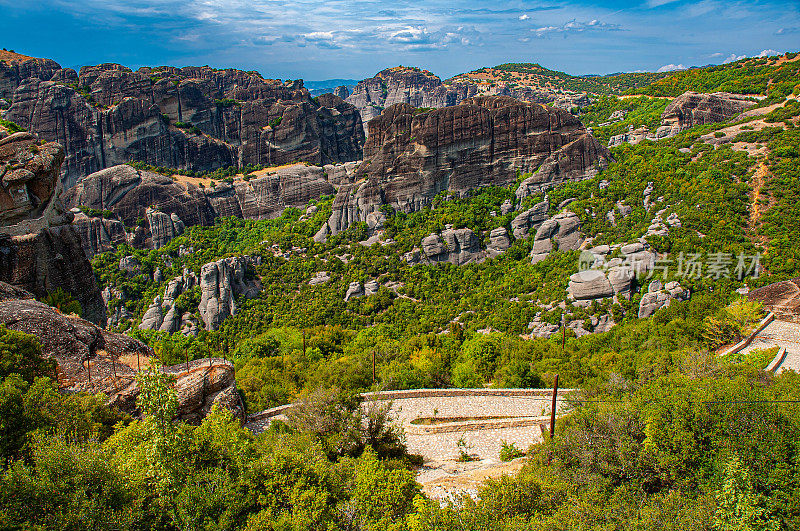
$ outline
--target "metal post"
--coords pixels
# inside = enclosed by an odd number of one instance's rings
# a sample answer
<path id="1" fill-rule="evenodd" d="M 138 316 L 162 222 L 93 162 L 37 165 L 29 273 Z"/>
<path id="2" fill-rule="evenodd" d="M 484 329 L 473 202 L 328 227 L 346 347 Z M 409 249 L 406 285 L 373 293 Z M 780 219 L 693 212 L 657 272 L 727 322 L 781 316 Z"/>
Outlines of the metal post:
<path id="1" fill-rule="evenodd" d="M 91 376 L 90 359 L 91 358 L 87 357 L 87 368 L 88 378 L 88 382 L 91 386 Z"/>
<path id="2" fill-rule="evenodd" d="M 186 366 L 187 376 L 189 373 L 189 360 L 188 349 L 186 352 Z"/>
<path id="3" fill-rule="evenodd" d="M 140 353 L 137 349 L 137 372 L 139 372 L 141 371 L 140 364 Z"/>
<path id="4" fill-rule="evenodd" d="M 556 414 L 557 402 L 558 386 L 559 376 L 557 373 L 555 376 L 552 395 L 551 410 L 550 431 L 550 435 L 551 441 L 554 437 L 555 433 L 555 426 Z"/>

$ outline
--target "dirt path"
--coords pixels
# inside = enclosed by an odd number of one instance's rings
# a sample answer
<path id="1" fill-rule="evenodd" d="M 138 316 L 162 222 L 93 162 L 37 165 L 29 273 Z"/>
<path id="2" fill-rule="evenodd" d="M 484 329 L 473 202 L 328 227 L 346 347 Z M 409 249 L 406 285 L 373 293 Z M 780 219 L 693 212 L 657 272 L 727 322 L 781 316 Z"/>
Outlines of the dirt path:
<path id="1" fill-rule="evenodd" d="M 751 240 L 762 245 L 768 244 L 768 239 L 763 236 L 758 235 L 757 231 L 761 221 L 761 217 L 766 210 L 768 210 L 772 203 L 771 199 L 763 208 L 760 204 L 763 196 L 762 192 L 763 188 L 769 177 L 769 170 L 765 160 L 761 160 L 758 165 L 751 181 L 752 185 L 750 214 L 748 226 L 748 230 Z"/>

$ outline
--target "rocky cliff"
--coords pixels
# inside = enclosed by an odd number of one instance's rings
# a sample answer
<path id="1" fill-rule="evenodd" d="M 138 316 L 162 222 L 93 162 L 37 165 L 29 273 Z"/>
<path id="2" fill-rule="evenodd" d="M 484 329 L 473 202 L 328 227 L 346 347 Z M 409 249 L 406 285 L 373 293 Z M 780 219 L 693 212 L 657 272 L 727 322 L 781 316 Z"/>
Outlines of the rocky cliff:
<path id="1" fill-rule="evenodd" d="M 444 82 L 429 71 L 416 68 L 399 66 L 383 70 L 372 77 L 361 81 L 345 99 L 360 111 L 365 130 L 368 133 L 368 122 L 381 115 L 384 109 L 398 103 L 404 103 L 419 108 L 440 108 L 457 105 L 465 99 L 481 95 L 488 96 L 508 96 L 524 101 L 535 103 L 551 103 L 567 110 L 589 105 L 587 94 L 558 94 L 523 86 L 509 87 L 504 83 L 488 85 L 480 85 L 463 78 Z"/>
<path id="2" fill-rule="evenodd" d="M 23 288 L 40 297 L 60 287 L 71 294 L 81 303 L 84 317 L 95 323 L 105 323 L 105 308 L 91 267 L 83 252 L 80 236 L 70 224 L 73 218 L 72 214 L 65 211 L 59 199 L 61 187 L 59 174 L 64 155 L 62 147 L 54 143 L 43 143 L 33 134 L 22 132 L 9 135 L 0 127 L 0 280 Z"/>
<path id="3" fill-rule="evenodd" d="M 477 94 L 477 86 L 469 84 L 461 84 L 445 85 L 440 78 L 428 71 L 416 68 L 400 66 L 386 69 L 380 72 L 373 77 L 360 81 L 346 100 L 360 110 L 365 129 L 367 122 L 379 116 L 385 108 L 401 102 L 419 108 L 438 108 L 456 105 L 461 101 Z"/>
<path id="4" fill-rule="evenodd" d="M 284 82 L 265 79 L 256 73 L 230 69 L 218 70 L 207 67 L 161 68 L 141 68 L 135 72 L 121 65 L 105 64 L 80 68 L 80 74 L 70 69 L 53 69 L 55 63 L 46 62 L 36 68 L 0 70 L 0 90 L 9 93 L 10 108 L 2 115 L 48 140 L 62 143 L 67 155 L 61 174 L 66 188 L 72 186 L 79 178 L 107 167 L 135 160 L 158 166 L 205 171 L 232 165 L 261 164 L 280 164 L 301 160 L 316 163 L 331 163 L 360 159 L 364 136 L 360 115 L 355 107 L 330 93 L 313 99 L 300 81 Z"/>
<path id="5" fill-rule="evenodd" d="M 325 168 L 303 164 L 295 164 L 258 172 L 248 180 L 237 178 L 231 183 L 221 182 L 202 188 L 187 180 L 182 182 L 160 174 L 136 169 L 128 165 L 115 166 L 89 175 L 64 194 L 63 201 L 70 208 L 84 207 L 96 211 L 111 211 L 117 219 L 111 220 L 77 214 L 75 220 L 89 256 L 108 249 L 108 245 L 119 237 L 119 226 L 134 228 L 127 237 L 137 247 L 159 248 L 167 243 L 187 226 L 211 224 L 217 217 L 234 216 L 250 219 L 266 219 L 279 216 L 287 206 L 305 207 L 309 201 L 323 195 L 335 193 L 335 188 L 327 181 Z"/>
<path id="6" fill-rule="evenodd" d="M 358 169 L 353 182 L 339 187 L 330 219 L 320 232 L 336 234 L 355 221 L 365 221 L 368 214 L 387 204 L 400 211 L 414 211 L 428 204 L 438 193 L 446 190 L 460 194 L 485 185 L 507 185 L 515 181 L 518 174 L 532 173 L 531 177 L 523 181 L 517 193 L 520 198 L 565 182 L 594 175 L 611 160 L 609 152 L 570 114 L 564 111 L 501 96 L 470 98 L 455 106 L 422 112 L 405 103 L 393 105 L 369 123 L 370 132 L 364 150 L 365 159 Z"/>

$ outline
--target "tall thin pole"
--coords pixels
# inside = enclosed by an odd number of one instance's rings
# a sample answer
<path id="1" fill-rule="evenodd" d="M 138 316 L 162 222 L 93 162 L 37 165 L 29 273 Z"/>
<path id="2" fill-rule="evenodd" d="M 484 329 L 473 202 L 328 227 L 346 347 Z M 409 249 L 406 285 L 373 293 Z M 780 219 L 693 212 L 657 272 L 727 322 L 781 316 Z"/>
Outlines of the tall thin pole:
<path id="1" fill-rule="evenodd" d="M 373 386 L 375 385 L 376 379 L 376 354 L 374 348 L 372 351 L 372 374 Z"/>
<path id="2" fill-rule="evenodd" d="M 188 348 L 186 351 L 186 368 L 187 376 L 189 373 L 189 359 Z"/>
<path id="3" fill-rule="evenodd" d="M 305 329 L 302 330 L 303 344 L 303 355 L 305 359 L 306 353 L 306 340 Z"/>
<path id="4" fill-rule="evenodd" d="M 137 372 L 139 372 L 141 371 L 140 364 L 140 353 L 137 349 Z"/>
<path id="5" fill-rule="evenodd" d="M 562 314 L 562 352 L 564 351 L 565 347 L 565 335 L 566 331 L 565 320 L 565 316 L 566 315 Z"/>
<path id="6" fill-rule="evenodd" d="M 556 409 L 557 405 L 558 383 L 559 379 L 559 375 L 557 373 L 555 376 L 552 395 L 551 409 L 550 430 L 550 435 L 551 441 L 554 437 L 555 431 Z"/>
<path id="7" fill-rule="evenodd" d="M 88 382 L 91 386 L 91 372 L 90 359 L 91 358 L 87 357 L 87 368 L 88 378 Z"/>
<path id="8" fill-rule="evenodd" d="M 115 381 L 117 377 L 116 370 L 113 353 L 111 357 L 112 369 L 113 374 Z"/>

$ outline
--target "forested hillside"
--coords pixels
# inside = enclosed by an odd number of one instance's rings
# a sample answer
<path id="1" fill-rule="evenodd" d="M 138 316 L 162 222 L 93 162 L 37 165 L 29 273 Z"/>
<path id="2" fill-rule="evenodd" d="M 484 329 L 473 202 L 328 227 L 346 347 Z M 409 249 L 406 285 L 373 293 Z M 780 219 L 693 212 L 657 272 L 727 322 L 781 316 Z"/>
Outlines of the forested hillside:
<path id="1" fill-rule="evenodd" d="M 602 143 L 633 126 L 657 127 L 669 101 L 652 97 L 677 96 L 687 90 L 737 92 L 768 97 L 754 107 L 765 112 L 692 127 L 667 138 L 611 147 L 613 161 L 587 178 L 545 190 L 520 190 L 538 174 L 519 173 L 511 186 L 482 186 L 461 194 L 443 191 L 429 204 L 408 212 L 386 206 L 335 234 L 318 237 L 333 212 L 335 197 L 324 195 L 301 208 L 287 207 L 275 219 L 216 218 L 211 226 L 190 225 L 159 249 L 142 249 L 126 243 L 92 257 L 92 267 L 107 300 L 110 327 L 152 346 L 157 366 L 203 358 L 230 359 L 248 414 L 297 401 L 299 409 L 256 436 L 220 407 L 196 425 L 174 421 L 179 403 L 169 374 L 147 370 L 139 373 L 138 419 L 119 412 L 100 395 L 59 393 L 59 373 L 35 337 L 0 327 L 0 528 L 18 529 L 529 530 L 719 530 L 800 530 L 800 374 L 765 371 L 778 349 L 719 356 L 721 349 L 744 339 L 767 313 L 760 303 L 746 298 L 747 291 L 800 276 L 800 107 L 796 100 L 800 64 L 792 54 L 670 74 L 570 79 L 532 65 L 504 65 L 494 70 L 550 75 L 566 88 L 603 93 L 577 115 Z M 521 450 L 527 460 L 518 475 L 487 481 L 478 492 L 445 504 L 425 496 L 415 479 L 421 458 L 408 453 L 403 435 L 382 410 L 360 408 L 359 392 L 427 388 L 536 388 L 553 386 L 556 376 L 561 387 L 576 390 L 562 399 L 568 412 L 559 418 L 554 435 Z M 210 321 L 207 288 L 228 257 L 241 257 L 240 292 L 219 323 Z M 615 291 L 585 297 L 577 287 L 588 262 Z M 655 261 L 617 290 L 613 266 L 646 255 Z M 476 240 L 474 251 L 458 250 L 446 236 L 467 228 Z M 166 299 L 179 324 L 196 325 L 175 330 L 159 329 Z M 79 312 L 69 293 L 44 300 L 64 313 Z M 580 234 L 580 245 L 567 245 L 572 234 Z M 608 95 L 631 89 L 634 98 Z M 234 178 L 220 170 L 208 178 Z M 144 326 L 157 313 L 159 326 Z M 537 215 L 540 226 L 523 224 Z"/>

